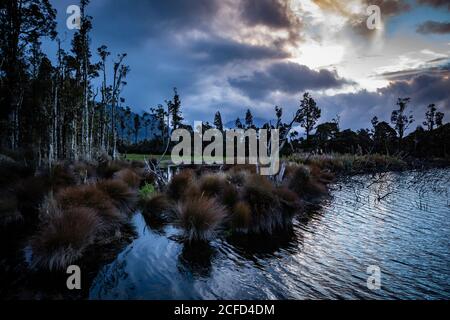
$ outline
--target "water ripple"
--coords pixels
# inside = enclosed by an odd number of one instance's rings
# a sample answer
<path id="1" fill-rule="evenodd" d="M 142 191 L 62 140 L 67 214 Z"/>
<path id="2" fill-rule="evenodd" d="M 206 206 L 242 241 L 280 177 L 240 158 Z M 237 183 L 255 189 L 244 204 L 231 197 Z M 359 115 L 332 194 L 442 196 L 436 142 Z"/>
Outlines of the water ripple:
<path id="1" fill-rule="evenodd" d="M 292 233 L 263 238 L 217 240 L 209 245 L 201 247 L 187 247 L 177 241 L 178 230 L 170 226 L 159 232 L 149 229 L 140 215 L 136 215 L 135 222 L 140 236 L 110 264 L 99 273 L 90 290 L 90 299 L 450 299 L 450 221 L 449 216 L 450 170 L 436 170 L 431 172 L 386 175 L 375 184 L 368 176 L 360 176 L 333 185 L 331 198 L 324 201 L 321 209 L 310 212 L 307 218 L 295 220 Z M 372 265 L 380 266 L 381 272 L 381 290 L 372 291 L 367 288 L 367 268 Z M 386 195 L 385 199 L 378 201 L 379 195 Z"/>

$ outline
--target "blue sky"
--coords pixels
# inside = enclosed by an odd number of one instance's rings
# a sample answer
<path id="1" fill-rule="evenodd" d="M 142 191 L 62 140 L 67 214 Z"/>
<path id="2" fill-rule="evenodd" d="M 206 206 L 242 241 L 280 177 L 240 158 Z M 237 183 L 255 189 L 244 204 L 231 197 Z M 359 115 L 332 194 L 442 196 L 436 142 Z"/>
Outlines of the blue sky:
<path id="1" fill-rule="evenodd" d="M 339 114 L 344 128 L 356 129 L 369 126 L 373 115 L 387 121 L 398 96 L 410 96 L 412 100 L 411 109 L 418 119 L 416 125 L 420 124 L 427 105 L 434 102 L 447 114 L 446 119 L 450 119 L 449 75 L 450 49 L 450 6 L 448 0 L 344 0 L 183 0 L 155 1 L 92 0 L 87 13 L 93 17 L 92 51 L 104 43 L 114 55 L 124 52 L 128 53 L 127 62 L 132 69 L 123 95 L 128 105 L 137 112 L 145 111 L 171 97 L 173 87 L 177 87 L 182 98 L 184 115 L 188 121 L 200 120 L 211 121 L 215 112 L 220 109 L 225 121 L 233 120 L 250 108 L 256 116 L 267 119 L 274 118 L 273 107 L 277 105 L 284 107 L 286 118 L 293 113 L 304 91 L 310 91 L 323 111 L 323 121 L 330 120 Z M 51 0 L 58 13 L 58 30 L 68 49 L 74 32 L 66 28 L 66 9 L 75 0 Z M 381 8 L 381 24 L 377 30 L 367 30 L 365 9 L 372 3 Z M 55 54 L 54 46 L 45 42 L 44 47 L 50 56 Z M 418 32 L 418 26 L 432 20 Z"/>

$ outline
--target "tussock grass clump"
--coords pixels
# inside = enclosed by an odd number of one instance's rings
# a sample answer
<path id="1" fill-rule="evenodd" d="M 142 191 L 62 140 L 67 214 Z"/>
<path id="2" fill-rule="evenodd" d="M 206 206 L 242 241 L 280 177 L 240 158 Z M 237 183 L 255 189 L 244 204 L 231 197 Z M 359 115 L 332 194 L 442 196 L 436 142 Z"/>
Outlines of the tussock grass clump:
<path id="1" fill-rule="evenodd" d="M 97 183 L 96 187 L 100 190 L 110 198 L 114 206 L 124 213 L 130 214 L 134 211 L 137 203 L 137 198 L 136 193 L 132 191 L 124 181 L 120 180 L 105 180 Z"/>
<path id="2" fill-rule="evenodd" d="M 153 195 L 141 200 L 142 213 L 146 221 L 150 221 L 169 222 L 174 220 L 174 213 L 175 209 L 173 204 L 167 196 L 163 194 L 156 194 L 158 195 Z"/>
<path id="3" fill-rule="evenodd" d="M 278 199 L 280 203 L 282 211 L 285 215 L 287 215 L 291 217 L 296 213 L 298 213 L 302 208 L 302 204 L 300 199 L 296 193 L 292 191 L 285 187 L 279 187 L 274 190 L 274 192 Z M 286 222 L 286 219 L 282 220 Z"/>
<path id="4" fill-rule="evenodd" d="M 290 190 L 294 191 L 297 195 L 303 198 L 309 199 L 313 197 L 317 197 L 327 193 L 327 189 L 325 185 L 317 178 L 312 176 L 310 170 L 306 167 L 300 164 L 294 171 L 289 181 L 288 185 Z"/>
<path id="5" fill-rule="evenodd" d="M 208 197 L 217 197 L 222 195 L 227 184 L 227 182 L 224 176 L 217 174 L 206 174 L 201 177 L 198 182 L 200 192 L 204 195 Z"/>
<path id="6" fill-rule="evenodd" d="M 232 184 L 239 187 L 239 186 L 243 186 L 245 182 L 248 178 L 250 176 L 250 172 L 245 170 L 233 169 L 232 169 L 227 172 L 227 180 Z"/>
<path id="7" fill-rule="evenodd" d="M 32 266 L 49 270 L 63 270 L 68 266 L 80 259 L 85 251 L 94 241 L 96 236 L 96 232 L 100 229 L 101 223 L 94 209 L 84 207 L 72 208 L 63 211 L 56 207 L 52 206 L 52 212 L 46 212 L 47 219 L 38 232 L 31 240 L 31 247 L 33 251 L 33 255 Z"/>
<path id="8" fill-rule="evenodd" d="M 177 210 L 177 221 L 184 231 L 185 240 L 189 243 L 196 242 L 207 242 L 215 238 L 219 229 L 227 214 L 226 209 L 214 199 L 203 197 L 198 198 L 192 198 L 180 203 L 179 204 Z"/>
<path id="9" fill-rule="evenodd" d="M 243 198 L 249 206 L 252 212 L 252 223 L 248 232 L 261 233 L 271 233 L 284 225 L 283 219 L 285 218 L 281 211 L 280 204 L 277 197 L 274 192 L 274 188 L 270 181 L 269 181 L 264 177 L 256 175 L 252 175 L 246 182 L 243 189 Z"/>
<path id="10" fill-rule="evenodd" d="M 231 226 L 232 230 L 240 233 L 244 233 L 248 232 L 249 228 L 251 227 L 252 217 L 252 212 L 250 207 L 245 201 L 240 201 L 235 204 L 232 210 L 231 221 Z"/>
<path id="11" fill-rule="evenodd" d="M 124 169 L 119 171 L 114 174 L 114 179 L 118 179 L 123 181 L 131 188 L 136 189 L 140 187 L 141 179 L 133 170 L 129 169 Z"/>
<path id="12" fill-rule="evenodd" d="M 293 168 L 291 173 L 290 178 L 289 188 L 295 192 L 300 195 L 304 190 L 306 184 L 310 181 L 311 177 L 311 176 L 310 172 L 306 166 L 300 165 Z"/>
<path id="13" fill-rule="evenodd" d="M 324 184 L 328 184 L 332 182 L 335 178 L 334 174 L 330 172 L 320 168 L 319 166 L 315 164 L 311 164 L 310 166 L 309 164 L 309 170 L 313 178 Z"/>
<path id="14" fill-rule="evenodd" d="M 229 183 L 226 183 L 224 187 L 221 198 L 223 204 L 229 209 L 233 208 L 238 201 L 239 200 L 239 196 L 238 191 L 236 187 Z"/>
<path id="15" fill-rule="evenodd" d="M 111 179 L 118 172 L 123 169 L 131 167 L 130 166 L 130 164 L 124 161 L 116 160 L 112 161 L 102 162 L 99 161 L 99 165 L 97 169 L 97 173 L 101 178 L 106 179 Z"/>
<path id="16" fill-rule="evenodd" d="M 73 166 L 73 172 L 78 184 L 82 184 L 92 180 L 96 178 L 97 174 L 96 169 L 96 164 L 92 163 L 84 162 L 79 161 L 81 162 L 76 162 Z"/>
<path id="17" fill-rule="evenodd" d="M 58 190 L 58 189 L 74 185 L 77 183 L 77 179 L 73 171 L 66 165 L 61 163 L 54 166 L 50 169 L 49 176 L 50 183 L 53 189 L 54 190 Z"/>
<path id="18" fill-rule="evenodd" d="M 183 198 L 188 190 L 192 188 L 195 180 L 195 173 L 191 170 L 184 170 L 173 177 L 167 187 L 167 193 L 170 198 L 174 200 L 179 200 Z"/>
<path id="19" fill-rule="evenodd" d="M 103 218 L 107 221 L 122 220 L 124 217 L 120 211 L 114 206 L 110 197 L 96 186 L 94 185 L 86 185 L 84 186 L 71 187 L 61 190 L 56 196 L 56 200 L 63 209 L 67 209 L 80 207 L 85 207 L 93 209 Z"/>

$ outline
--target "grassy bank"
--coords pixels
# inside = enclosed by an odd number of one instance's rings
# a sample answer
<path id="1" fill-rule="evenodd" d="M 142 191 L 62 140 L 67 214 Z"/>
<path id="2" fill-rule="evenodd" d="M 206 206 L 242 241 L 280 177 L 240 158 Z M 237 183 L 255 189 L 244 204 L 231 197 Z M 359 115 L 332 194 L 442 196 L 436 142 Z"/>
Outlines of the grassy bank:
<path id="1" fill-rule="evenodd" d="M 450 165 L 450 159 L 432 158 L 434 159 L 423 159 L 401 156 L 393 156 L 377 154 L 363 155 L 341 154 L 326 154 L 322 155 L 302 154 L 295 154 L 283 159 L 287 162 L 308 165 L 314 165 L 324 170 L 328 170 L 336 174 L 342 174 L 347 175 L 393 171 L 401 171 L 415 169 L 422 169 L 434 167 L 444 167 Z"/>
<path id="2" fill-rule="evenodd" d="M 64 270 L 69 265 L 75 263 L 83 263 L 83 259 L 88 253 L 98 251 L 102 247 L 129 242 L 134 233 L 130 224 L 131 218 L 138 208 L 139 190 L 142 186 L 153 183 L 152 177 L 146 175 L 141 162 L 131 162 L 119 161 L 60 163 L 56 164 L 50 169 L 37 169 L 25 163 L 11 159 L 2 159 L 0 163 L 0 227 L 3 236 L 13 233 L 19 244 L 27 246 L 31 249 L 30 269 L 35 270 Z"/>

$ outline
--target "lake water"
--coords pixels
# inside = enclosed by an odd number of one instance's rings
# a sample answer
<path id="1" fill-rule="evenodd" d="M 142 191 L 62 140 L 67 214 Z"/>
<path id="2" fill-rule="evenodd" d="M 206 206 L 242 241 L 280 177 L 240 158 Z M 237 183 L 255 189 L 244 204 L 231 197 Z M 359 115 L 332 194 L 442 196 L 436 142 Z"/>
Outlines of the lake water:
<path id="1" fill-rule="evenodd" d="M 138 232 L 138 238 L 121 252 L 114 262 L 102 268 L 92 284 L 89 295 L 91 299 L 367 299 L 450 299 L 450 169 L 415 173 L 387 174 L 380 176 L 361 176 L 340 181 L 332 186 L 331 197 L 325 200 L 320 207 L 309 210 L 307 214 L 296 219 L 292 230 L 281 235 L 252 238 L 217 239 L 208 246 L 196 247 L 186 247 L 179 239 L 179 231 L 171 225 L 157 230 L 148 227 L 140 214 L 133 219 Z M 369 266 L 377 266 L 381 272 L 381 286 L 379 290 L 369 290 L 367 284 Z"/>

